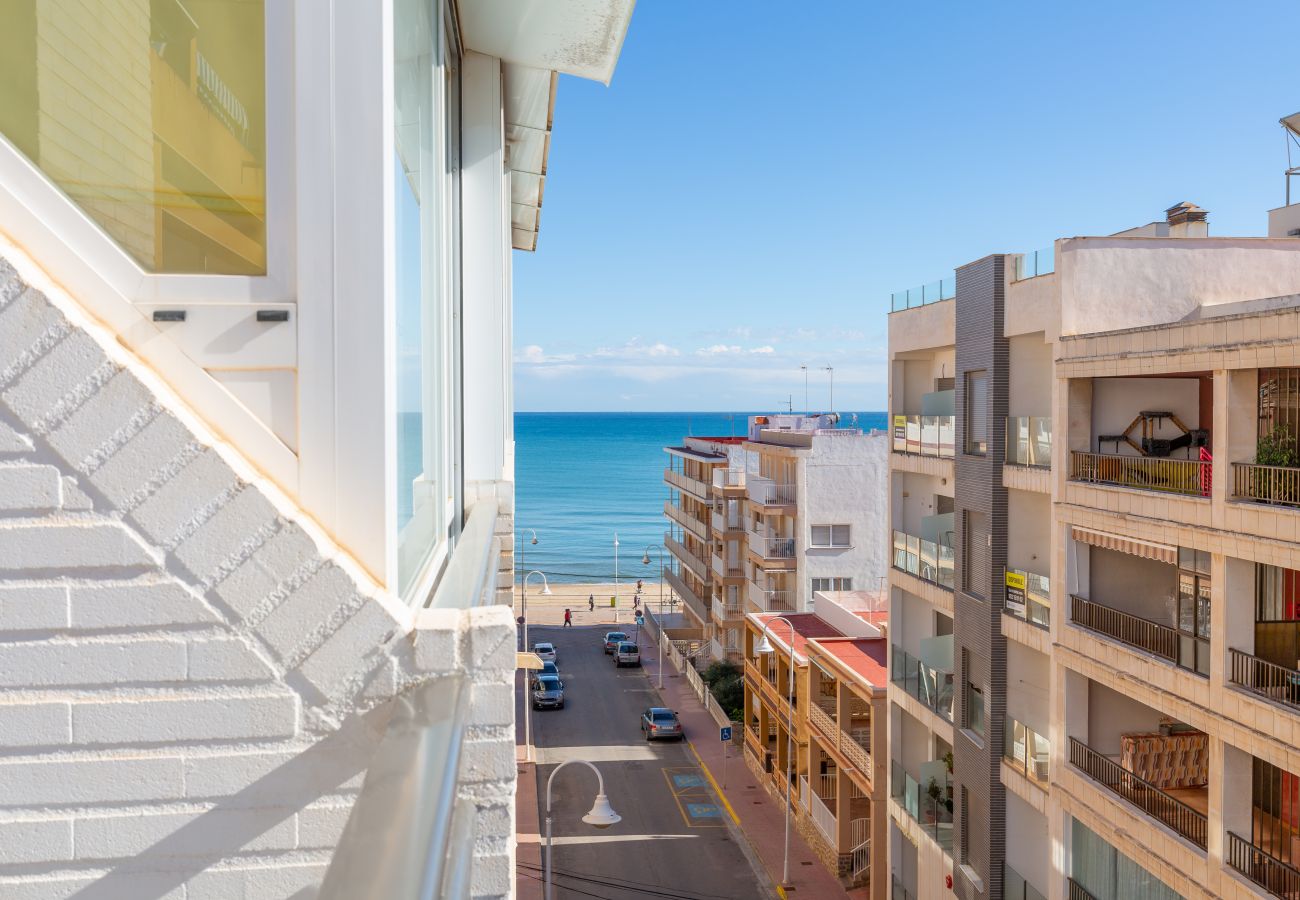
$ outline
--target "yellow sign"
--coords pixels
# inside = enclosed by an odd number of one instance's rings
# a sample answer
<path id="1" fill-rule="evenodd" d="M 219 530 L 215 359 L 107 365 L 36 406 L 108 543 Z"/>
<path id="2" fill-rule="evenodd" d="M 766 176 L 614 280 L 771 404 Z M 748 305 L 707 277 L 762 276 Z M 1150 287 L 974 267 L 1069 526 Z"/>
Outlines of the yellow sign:
<path id="1" fill-rule="evenodd" d="M 897 428 L 906 428 L 907 419 L 906 415 L 895 415 L 894 420 L 894 426 Z"/>
<path id="2" fill-rule="evenodd" d="M 1026 586 L 1026 579 L 1024 575 L 1017 572 L 1007 571 L 1005 575 L 1005 586 L 1021 590 L 1025 590 Z"/>

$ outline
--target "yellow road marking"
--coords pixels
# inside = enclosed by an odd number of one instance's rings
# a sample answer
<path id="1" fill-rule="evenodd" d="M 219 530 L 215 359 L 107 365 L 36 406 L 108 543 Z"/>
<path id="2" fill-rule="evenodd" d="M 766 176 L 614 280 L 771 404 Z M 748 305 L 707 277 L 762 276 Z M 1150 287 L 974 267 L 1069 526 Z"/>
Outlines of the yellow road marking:
<path id="1" fill-rule="evenodd" d="M 701 770 L 708 780 L 718 798 L 736 825 L 740 824 L 738 816 L 707 766 L 702 759 L 693 744 L 688 737 L 687 743 Z"/>

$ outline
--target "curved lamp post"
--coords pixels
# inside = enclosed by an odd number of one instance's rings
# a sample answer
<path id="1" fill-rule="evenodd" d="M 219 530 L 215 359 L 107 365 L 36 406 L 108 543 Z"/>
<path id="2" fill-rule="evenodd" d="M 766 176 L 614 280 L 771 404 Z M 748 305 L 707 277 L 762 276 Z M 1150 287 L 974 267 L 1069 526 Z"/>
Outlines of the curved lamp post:
<path id="1" fill-rule="evenodd" d="M 523 619 L 523 638 L 525 651 L 531 651 L 531 646 L 528 639 L 528 620 L 526 606 L 526 593 L 528 581 L 533 575 L 541 576 L 543 583 L 543 596 L 552 595 L 546 576 L 539 570 L 533 570 L 524 575 L 522 587 L 522 608 L 521 615 Z M 525 720 L 526 758 L 531 761 L 533 757 L 531 742 L 531 714 L 532 702 L 530 694 L 532 690 L 525 675 Z"/>
<path id="2" fill-rule="evenodd" d="M 525 552 L 524 544 L 518 541 L 519 551 L 519 563 L 517 571 L 526 571 Z M 535 546 L 539 543 L 536 531 L 530 528 L 517 529 L 517 532 L 528 531 L 532 533 L 532 537 L 530 543 Z"/>
<path id="3" fill-rule="evenodd" d="M 651 561 L 649 552 L 652 547 L 656 550 L 660 566 L 658 578 L 659 584 L 659 611 L 662 616 L 663 609 L 663 549 L 662 545 L 646 545 L 642 561 L 643 565 L 649 565 Z"/>
<path id="4" fill-rule="evenodd" d="M 795 670 L 795 655 L 794 651 L 795 631 L 793 624 L 784 616 L 775 616 L 766 622 L 759 642 L 755 649 L 756 654 L 769 654 L 777 652 L 768 637 L 771 624 L 777 621 L 783 621 L 790 629 L 790 666 L 787 677 L 787 700 L 789 715 L 787 723 L 787 754 L 785 778 L 786 782 L 786 801 L 784 835 L 784 853 L 782 887 L 786 888 L 790 885 L 789 868 L 790 815 L 791 791 L 791 770 L 793 758 L 793 701 Z"/>
<path id="5" fill-rule="evenodd" d="M 575 763 L 585 765 L 596 774 L 598 781 L 598 791 L 591 810 L 581 818 L 583 822 L 601 829 L 607 828 L 621 821 L 621 817 L 613 809 L 605 793 L 602 775 L 592 763 L 585 760 L 568 760 L 555 767 L 548 778 L 546 794 L 546 858 L 544 874 L 545 900 L 552 900 L 552 784 L 557 774 L 566 766 Z"/>

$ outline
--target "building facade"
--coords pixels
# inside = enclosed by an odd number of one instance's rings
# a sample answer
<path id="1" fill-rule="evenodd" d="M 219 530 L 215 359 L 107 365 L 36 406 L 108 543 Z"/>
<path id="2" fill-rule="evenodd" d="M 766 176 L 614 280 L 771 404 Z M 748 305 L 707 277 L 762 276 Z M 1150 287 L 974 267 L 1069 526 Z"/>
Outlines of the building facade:
<path id="1" fill-rule="evenodd" d="M 6 7 L 0 85 L 0 652 L 6 663 L 0 694 L 0 896 L 23 897 L 511 896 L 514 889 L 514 626 L 509 605 L 512 563 L 511 250 L 535 250 L 558 74 L 610 80 L 633 3 L 530 3 L 387 0 L 380 2 L 103 2 L 79 6 L 22 0 Z"/>
<path id="2" fill-rule="evenodd" d="M 1291 896 L 1300 886 L 1296 853 L 1299 706 L 1292 690 L 1300 629 L 1291 595 L 1300 559 L 1293 480 L 1299 478 L 1293 393 L 1300 380 L 1300 242 L 1282 229 L 1295 209 L 1272 212 L 1269 238 L 1211 238 L 1204 210 L 1180 203 L 1162 221 L 1107 237 L 1069 238 L 1037 253 L 992 255 L 958 268 L 951 279 L 895 296 L 890 322 L 891 494 L 891 873 L 902 897 L 1070 898 Z"/>
<path id="3" fill-rule="evenodd" d="M 846 888 L 869 886 L 869 897 L 888 898 L 885 760 L 872 749 L 886 745 L 887 626 L 878 595 L 855 592 L 819 592 L 819 614 L 748 613 L 744 625 L 744 742 L 746 763 L 771 795 L 782 803 L 787 795 L 797 828 L 829 869 Z M 765 633 L 774 650 L 764 654 L 757 649 Z"/>

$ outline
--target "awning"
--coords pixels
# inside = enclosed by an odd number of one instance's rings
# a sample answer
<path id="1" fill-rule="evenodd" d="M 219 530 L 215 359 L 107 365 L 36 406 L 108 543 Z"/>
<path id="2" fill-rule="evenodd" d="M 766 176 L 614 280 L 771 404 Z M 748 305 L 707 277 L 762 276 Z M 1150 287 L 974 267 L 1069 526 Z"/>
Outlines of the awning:
<path id="1" fill-rule="evenodd" d="M 1072 537 L 1076 540 L 1094 546 L 1177 566 L 1178 556 L 1178 547 L 1097 531 L 1079 526 L 1072 526 Z"/>

